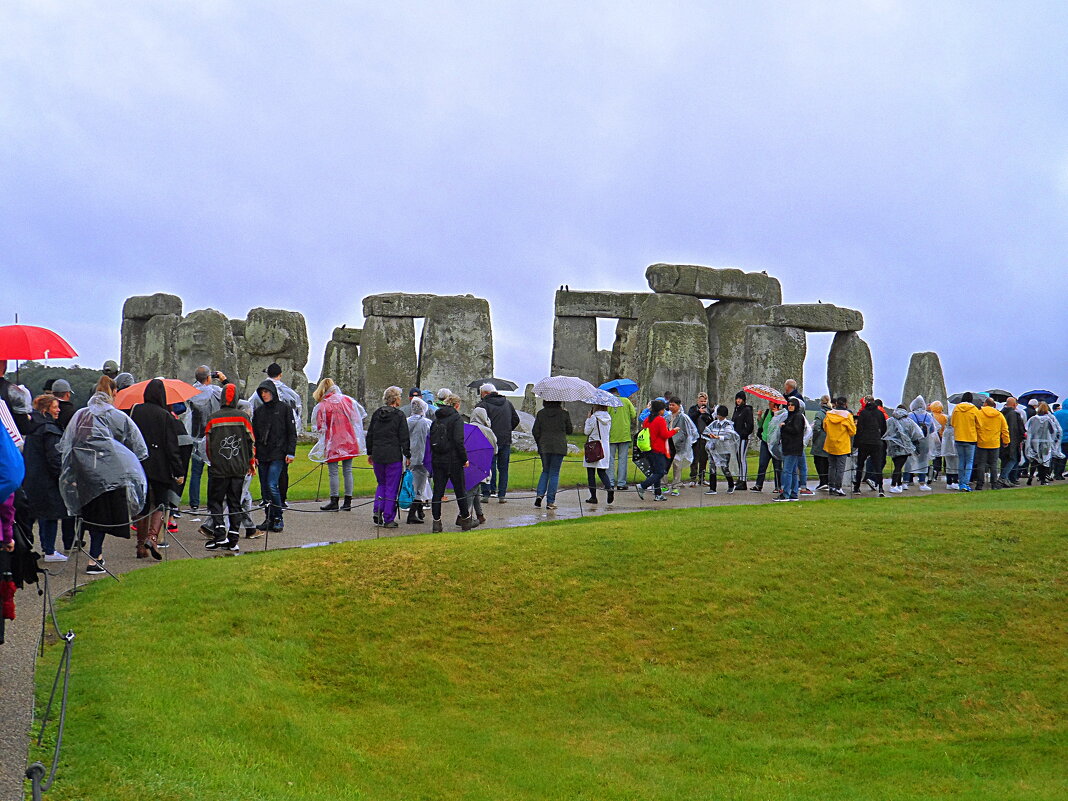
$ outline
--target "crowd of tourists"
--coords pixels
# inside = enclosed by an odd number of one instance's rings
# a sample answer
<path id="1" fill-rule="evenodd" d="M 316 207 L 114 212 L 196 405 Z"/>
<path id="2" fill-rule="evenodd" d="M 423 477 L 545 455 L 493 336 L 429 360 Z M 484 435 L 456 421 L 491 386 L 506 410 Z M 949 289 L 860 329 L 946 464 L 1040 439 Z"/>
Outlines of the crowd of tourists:
<path id="1" fill-rule="evenodd" d="M 532 503 L 555 510 L 562 466 L 574 433 L 585 435 L 586 504 L 613 503 L 618 492 L 632 491 L 660 502 L 693 489 L 708 495 L 763 491 L 769 482 L 776 501 L 793 501 L 822 492 L 835 496 L 929 491 L 940 478 L 948 489 L 965 492 L 1063 480 L 1068 442 L 1068 409 L 1035 400 L 1025 405 L 1010 397 L 1002 404 L 966 393 L 949 409 L 920 397 L 891 408 L 877 398 L 822 397 L 810 416 L 796 381 L 788 380 L 773 401 L 758 401 L 740 389 L 729 405 L 713 403 L 703 391 L 689 403 L 667 391 L 638 407 L 616 387 L 575 422 L 562 402 L 545 400 L 530 429 L 542 464 Z M 105 573 L 105 536 L 134 537 L 136 557 L 161 559 L 164 528 L 176 533 L 184 493 L 191 512 L 200 513 L 203 476 L 207 472 L 205 548 L 239 552 L 242 530 L 247 540 L 283 530 L 291 465 L 305 418 L 301 395 L 283 382 L 279 364 L 268 365 L 264 381 L 245 399 L 224 373 L 203 366 L 195 370 L 192 397 L 170 403 L 165 379 L 146 381 L 136 402 L 117 409 L 115 396 L 136 381 L 108 361 L 85 408 L 75 410 L 68 381 L 50 381 L 37 396 L 1 378 L 7 366 L 0 361 L 0 419 L 10 436 L 2 444 L 23 451 L 18 466 L 21 489 L 0 500 L 0 547 L 10 551 L 15 520 L 37 527 L 45 562 L 64 562 L 77 540 L 76 519 L 88 537 L 89 573 Z M 377 481 L 371 517 L 376 525 L 396 529 L 402 509 L 410 525 L 424 524 L 429 506 L 433 531 L 443 530 L 442 503 L 451 488 L 458 510 L 456 525 L 465 531 L 486 522 L 483 503 L 507 503 L 512 437 L 521 420 L 512 403 L 490 382 L 479 387 L 479 401 L 464 413 L 461 398 L 450 389 L 407 391 L 390 386 L 371 415 L 328 377 L 314 390 L 310 425 L 319 438 L 308 457 L 328 467 L 330 497 L 320 511 L 353 510 L 353 459 L 365 454 Z M 479 454 L 493 453 L 470 481 L 469 431 L 480 432 Z M 250 482 L 258 473 L 265 518 L 256 525 Z M 815 487 L 810 487 L 808 456 L 815 470 Z M 757 462 L 751 481 L 749 455 Z"/>

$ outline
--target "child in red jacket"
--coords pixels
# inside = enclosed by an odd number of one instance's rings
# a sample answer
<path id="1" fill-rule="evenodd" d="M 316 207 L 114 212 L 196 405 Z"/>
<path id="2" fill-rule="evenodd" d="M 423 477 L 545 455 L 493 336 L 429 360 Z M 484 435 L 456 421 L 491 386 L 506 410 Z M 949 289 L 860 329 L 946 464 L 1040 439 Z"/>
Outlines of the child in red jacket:
<path id="1" fill-rule="evenodd" d="M 644 499 L 644 490 L 652 486 L 655 492 L 654 501 L 665 501 L 661 485 L 661 479 L 667 473 L 671 460 L 667 442 L 679 429 L 669 429 L 662 414 L 666 407 L 665 401 L 658 399 L 653 401 L 650 406 L 650 413 L 643 423 L 643 428 L 649 429 L 651 449 L 648 454 L 651 470 L 646 479 L 635 487 L 640 499 Z"/>

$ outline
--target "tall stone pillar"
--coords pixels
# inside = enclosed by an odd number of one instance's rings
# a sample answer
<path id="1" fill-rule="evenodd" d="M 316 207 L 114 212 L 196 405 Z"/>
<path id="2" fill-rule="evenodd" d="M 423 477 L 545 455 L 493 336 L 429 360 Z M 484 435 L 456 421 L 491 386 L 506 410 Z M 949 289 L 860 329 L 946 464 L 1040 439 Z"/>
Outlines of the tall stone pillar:
<path id="1" fill-rule="evenodd" d="M 447 387 L 460 397 L 469 402 L 478 398 L 478 391 L 467 386 L 471 381 L 492 377 L 494 365 L 492 326 L 489 303 L 484 299 L 467 295 L 463 296 L 435 296 L 427 305 L 420 345 L 418 379 L 415 385 L 436 392 L 439 388 Z"/>
<path id="2" fill-rule="evenodd" d="M 404 392 L 416 383 L 418 366 L 416 348 L 414 318 L 408 317 L 392 317 L 367 315 L 362 329 L 359 359 L 358 397 L 369 412 L 382 405 L 382 392 L 391 385 L 400 386 Z"/>
<path id="3" fill-rule="evenodd" d="M 832 398 L 843 396 L 847 398 L 849 408 L 855 409 L 859 408 L 859 399 L 873 392 L 873 364 L 869 345 L 854 331 L 843 331 L 835 334 L 828 356 L 827 369 L 827 377 L 828 391 Z"/>
<path id="4" fill-rule="evenodd" d="M 747 366 L 741 385 L 731 393 L 731 398 L 744 384 L 759 383 L 781 389 L 787 379 L 795 379 L 803 393 L 804 389 L 803 371 L 807 350 L 806 334 L 802 329 L 782 326 L 752 325 L 745 327 L 745 350 Z M 720 398 L 719 403 L 727 403 Z"/>
<path id="5" fill-rule="evenodd" d="M 903 390 L 902 403 L 908 405 L 917 395 L 922 395 L 927 403 L 937 400 L 946 405 L 948 396 L 942 368 L 938 354 L 934 352 L 921 352 L 912 354 Z"/>

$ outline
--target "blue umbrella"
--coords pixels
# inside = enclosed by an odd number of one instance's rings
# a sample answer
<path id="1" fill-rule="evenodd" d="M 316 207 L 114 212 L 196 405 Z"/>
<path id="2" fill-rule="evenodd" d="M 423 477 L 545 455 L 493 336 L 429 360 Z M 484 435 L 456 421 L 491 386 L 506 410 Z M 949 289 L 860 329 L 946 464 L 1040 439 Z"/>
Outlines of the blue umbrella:
<path id="1" fill-rule="evenodd" d="M 1018 396 L 1018 401 L 1022 404 L 1027 405 L 1032 398 L 1040 402 L 1053 403 L 1057 401 L 1059 396 L 1055 393 L 1049 390 L 1035 389 Z"/>
<path id="2" fill-rule="evenodd" d="M 606 390 L 616 389 L 621 397 L 628 397 L 636 393 L 639 388 L 638 383 L 630 379 L 623 378 L 609 381 L 599 386 L 599 389 Z"/>

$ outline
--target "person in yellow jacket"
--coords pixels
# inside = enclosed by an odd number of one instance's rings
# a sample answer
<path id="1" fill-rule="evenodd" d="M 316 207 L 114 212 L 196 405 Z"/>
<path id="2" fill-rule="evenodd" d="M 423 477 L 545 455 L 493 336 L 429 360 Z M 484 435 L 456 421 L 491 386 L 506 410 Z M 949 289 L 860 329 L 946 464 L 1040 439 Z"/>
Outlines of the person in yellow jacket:
<path id="1" fill-rule="evenodd" d="M 1010 444 L 1010 436 L 1006 419 L 997 409 L 993 398 L 987 398 L 982 407 L 978 409 L 979 423 L 974 469 L 975 489 L 982 491 L 986 474 L 990 474 L 991 489 L 998 489 L 998 462 L 1001 446 Z"/>
<path id="2" fill-rule="evenodd" d="M 823 430 L 826 436 L 822 447 L 828 455 L 828 475 L 829 495 L 846 496 L 842 488 L 847 458 L 852 450 L 852 438 L 856 432 L 856 423 L 852 413 L 848 411 L 846 398 L 840 396 L 834 400 L 834 408 L 827 412 L 823 420 Z"/>
<path id="3" fill-rule="evenodd" d="M 954 430 L 956 449 L 958 460 L 958 477 L 959 491 L 972 492 L 970 484 L 978 437 L 979 425 L 979 410 L 972 404 L 973 396 L 971 392 L 965 392 L 962 396 L 962 401 L 954 407 L 950 420 L 950 424 Z"/>

